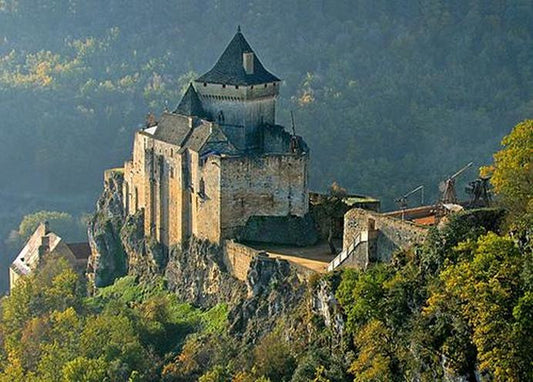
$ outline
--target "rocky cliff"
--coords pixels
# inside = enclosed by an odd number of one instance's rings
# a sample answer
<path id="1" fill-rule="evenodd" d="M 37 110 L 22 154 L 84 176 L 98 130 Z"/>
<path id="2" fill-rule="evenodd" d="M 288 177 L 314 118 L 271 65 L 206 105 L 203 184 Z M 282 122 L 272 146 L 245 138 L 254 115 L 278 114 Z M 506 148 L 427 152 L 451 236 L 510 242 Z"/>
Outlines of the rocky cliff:
<path id="1" fill-rule="evenodd" d="M 105 188 L 97 204 L 97 208 L 89 228 L 89 237 L 93 254 L 90 261 L 89 274 L 96 288 L 109 285 L 117 278 L 127 274 L 134 275 L 147 282 L 156 275 L 164 275 L 168 283 L 168 288 L 173 291 L 183 300 L 200 307 L 207 308 L 219 303 L 227 303 L 229 308 L 230 329 L 234 336 L 246 342 L 254 342 L 264 334 L 273 329 L 280 317 L 288 315 L 308 301 L 306 293 L 308 284 L 301 274 L 286 261 L 262 256 L 254 256 L 251 260 L 245 279 L 241 281 L 234 277 L 224 264 L 222 247 L 193 237 L 183 248 L 164 248 L 149 238 L 144 237 L 142 211 L 135 215 L 125 217 L 121 195 L 123 174 L 119 171 L 106 173 Z M 332 316 L 327 313 L 331 304 L 331 295 L 327 296 L 319 287 L 317 296 L 312 300 L 321 307 L 314 310 L 319 314 L 324 314 L 326 323 L 330 323 Z"/>

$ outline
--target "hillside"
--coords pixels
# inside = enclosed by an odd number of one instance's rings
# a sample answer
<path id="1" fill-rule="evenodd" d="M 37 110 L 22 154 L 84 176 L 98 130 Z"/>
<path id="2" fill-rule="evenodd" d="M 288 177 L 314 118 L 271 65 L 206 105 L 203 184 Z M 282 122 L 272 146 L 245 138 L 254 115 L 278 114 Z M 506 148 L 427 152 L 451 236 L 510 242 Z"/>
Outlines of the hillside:
<path id="1" fill-rule="evenodd" d="M 239 23 L 254 46 L 260 49 L 265 66 L 284 77 L 279 114 L 281 122 L 289 126 L 289 110 L 295 111 L 297 132 L 306 137 L 313 154 L 311 186 L 320 191 L 336 180 L 351 191 L 382 197 L 384 206 L 391 209 L 393 199 L 420 184 L 426 184 L 428 199 L 435 199 L 438 182 L 468 161 L 485 164 L 508 127 L 532 114 L 532 55 L 523 47 L 531 46 L 533 6 L 529 3 L 482 1 L 462 2 L 434 1 L 430 3 L 382 1 L 271 1 L 267 2 L 169 1 L 95 1 L 91 2 L 8 0 L 0 1 L 0 99 L 1 130 L 0 171 L 2 200 L 0 216 L 4 238 L 25 213 L 51 207 L 76 214 L 91 210 L 99 190 L 102 169 L 121 164 L 129 155 L 132 132 L 143 122 L 147 113 L 174 107 L 189 80 L 212 64 Z"/>
<path id="2" fill-rule="evenodd" d="M 221 246 L 192 237 L 184 247 L 174 246 L 167 257 L 161 256 L 161 246 L 143 235 L 143 222 L 137 215 L 123 216 L 120 189 L 108 181 L 90 225 L 90 237 L 101 246 L 99 262 L 107 265 L 124 256 L 127 267 L 112 275 L 109 267 L 99 267 L 95 278 L 110 277 L 114 284 L 93 291 L 63 258 L 48 257 L 36 272 L 25 277 L 0 304 L 0 381 L 156 381 L 244 382 L 453 381 L 529 381 L 533 376 L 532 316 L 533 312 L 533 246 L 531 232 L 533 220 L 532 167 L 533 119 L 518 124 L 502 143 L 504 147 L 495 155 L 493 165 L 482 170 L 491 175 L 498 202 L 495 207 L 467 210 L 451 215 L 445 224 L 430 230 L 424 241 L 393 253 L 391 261 L 374 263 L 366 269 L 342 268 L 331 273 L 306 277 L 289 262 L 262 255 L 251 258 L 247 274 L 239 276 L 228 267 Z"/>

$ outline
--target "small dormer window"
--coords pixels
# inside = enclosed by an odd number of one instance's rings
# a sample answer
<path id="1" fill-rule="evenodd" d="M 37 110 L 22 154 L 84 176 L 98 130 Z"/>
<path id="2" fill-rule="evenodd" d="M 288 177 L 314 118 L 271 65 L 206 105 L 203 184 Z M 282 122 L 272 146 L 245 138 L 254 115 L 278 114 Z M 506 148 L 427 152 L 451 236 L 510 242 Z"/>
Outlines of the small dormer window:
<path id="1" fill-rule="evenodd" d="M 245 73 L 249 75 L 254 74 L 254 53 L 252 52 L 246 52 L 244 53 L 243 54 L 243 67 L 245 71 Z"/>

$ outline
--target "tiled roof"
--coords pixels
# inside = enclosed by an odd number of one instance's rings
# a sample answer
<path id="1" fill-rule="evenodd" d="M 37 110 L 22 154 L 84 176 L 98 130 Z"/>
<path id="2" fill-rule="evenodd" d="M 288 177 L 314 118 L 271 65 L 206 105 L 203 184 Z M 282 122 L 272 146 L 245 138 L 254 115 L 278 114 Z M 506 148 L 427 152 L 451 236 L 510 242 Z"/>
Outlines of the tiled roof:
<path id="1" fill-rule="evenodd" d="M 205 117 L 205 112 L 203 108 L 202 104 L 192 84 L 190 84 L 181 101 L 174 112 L 174 113 L 183 115 L 188 116 Z"/>
<path id="2" fill-rule="evenodd" d="M 167 113 L 164 113 L 158 123 L 158 127 L 153 136 L 157 139 L 169 143 L 177 145 L 181 145 L 189 133 L 191 129 L 189 123 L 189 117 L 183 115 Z"/>
<path id="3" fill-rule="evenodd" d="M 201 150 L 201 155 L 216 154 L 237 155 L 239 152 L 235 147 L 229 140 L 222 130 L 219 125 L 214 125 L 208 138 Z"/>
<path id="4" fill-rule="evenodd" d="M 234 85 L 252 85 L 280 81 L 280 79 L 266 70 L 242 34 L 239 30 L 235 35 L 213 68 L 209 71 L 197 79 L 196 82 L 201 82 Z M 243 66 L 243 53 L 254 53 L 253 64 L 253 73 L 247 74 Z"/>
<path id="5" fill-rule="evenodd" d="M 88 259 L 91 254 L 91 249 L 88 242 L 83 242 L 81 243 L 68 243 L 66 244 L 67 246 L 71 251 L 75 257 L 75 258 L 80 260 L 84 259 Z"/>

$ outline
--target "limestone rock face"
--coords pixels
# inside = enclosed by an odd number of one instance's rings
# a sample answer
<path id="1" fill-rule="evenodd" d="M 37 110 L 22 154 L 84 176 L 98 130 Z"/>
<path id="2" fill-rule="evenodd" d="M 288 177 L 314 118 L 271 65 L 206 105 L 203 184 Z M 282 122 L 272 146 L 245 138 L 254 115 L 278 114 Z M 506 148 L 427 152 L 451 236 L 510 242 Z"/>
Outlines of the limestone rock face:
<path id="1" fill-rule="evenodd" d="M 112 284 L 116 278 L 129 274 L 136 275 L 140 279 L 149 280 L 156 275 L 164 275 L 169 289 L 177 294 L 181 300 L 189 302 L 199 307 L 208 308 L 220 303 L 228 303 L 230 328 L 233 334 L 245 342 L 254 342 L 273 329 L 279 319 L 288 315 L 305 302 L 307 283 L 299 272 L 285 260 L 270 258 L 266 255 L 258 255 L 252 258 L 245 278 L 240 280 L 228 270 L 223 260 L 224 252 L 221 246 L 193 237 L 185 245 L 166 248 L 145 236 L 143 209 L 134 215 L 125 216 L 122 198 L 123 174 L 117 171 L 106 174 L 105 188 L 97 204 L 96 212 L 90 223 L 89 230 L 90 243 L 93 254 L 90 260 L 88 274 L 93 279 L 95 288 Z"/>
<path id="2" fill-rule="evenodd" d="M 102 287 L 112 284 L 115 278 L 125 275 L 127 271 L 127 259 L 126 254 L 120 240 L 120 231 L 124 221 L 124 216 L 122 194 L 123 174 L 118 171 L 107 171 L 105 177 L 104 190 L 97 202 L 96 208 L 96 212 L 89 223 L 88 232 L 88 236 L 92 254 L 88 262 L 88 275 L 95 287 Z"/>
<path id="3" fill-rule="evenodd" d="M 162 274 L 166 267 L 168 260 L 168 251 L 161 245 L 154 240 L 146 239 L 144 235 L 144 218 L 142 210 L 135 214 L 127 217 L 120 231 L 120 240 L 127 256 L 128 274 L 137 276 L 141 279 L 148 280 L 154 276 Z"/>
<path id="4" fill-rule="evenodd" d="M 273 328 L 279 318 L 295 309 L 303 300 L 306 288 L 306 283 L 300 279 L 295 270 L 284 260 L 274 259 L 264 256 L 257 256 L 252 260 L 245 282 L 241 281 L 232 276 L 227 270 L 222 260 L 222 248 L 193 237 L 182 251 L 177 248 L 171 250 L 168 264 L 165 273 L 169 287 L 183 299 L 199 306 L 207 308 L 219 303 L 227 303 L 230 309 L 229 314 L 229 320 L 232 334 L 246 342 L 254 342 Z"/>
<path id="5" fill-rule="evenodd" d="M 180 298 L 201 307 L 211 307 L 218 303 L 232 303 L 246 296 L 246 288 L 244 284 L 233 277 L 227 272 L 222 260 L 222 248 L 206 241 L 195 238 L 191 238 L 186 246 L 182 249 L 175 247 L 170 250 L 169 261 L 165 271 L 169 289 L 177 293 Z"/>
<path id="6" fill-rule="evenodd" d="M 338 340 L 342 338 L 345 326 L 345 319 L 340 305 L 336 299 L 334 290 L 330 282 L 324 279 L 320 279 L 312 290 L 312 294 L 310 302 L 312 312 L 324 320 L 324 324 L 332 330 Z"/>
<path id="7" fill-rule="evenodd" d="M 242 299 L 230 312 L 231 331 L 236 335 L 241 337 L 246 342 L 254 342 L 258 338 L 272 330 L 279 318 L 290 315 L 304 300 L 307 286 L 305 281 L 301 280 L 295 269 L 285 260 L 274 259 L 263 256 L 257 256 L 251 262 L 246 281 L 248 295 L 246 299 Z"/>

